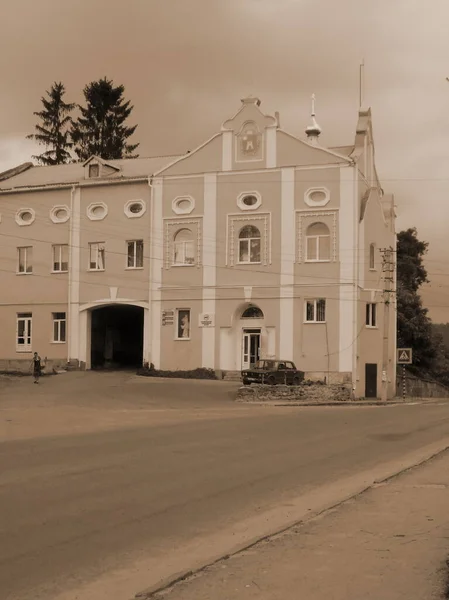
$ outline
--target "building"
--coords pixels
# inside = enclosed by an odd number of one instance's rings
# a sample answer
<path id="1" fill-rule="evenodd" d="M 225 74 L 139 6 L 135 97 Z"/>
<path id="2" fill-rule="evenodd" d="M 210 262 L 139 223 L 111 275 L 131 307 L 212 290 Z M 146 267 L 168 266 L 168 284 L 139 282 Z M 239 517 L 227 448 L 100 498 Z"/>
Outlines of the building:
<path id="1" fill-rule="evenodd" d="M 389 397 L 395 394 L 395 302 L 386 305 L 384 291 L 394 277 L 394 266 L 383 266 L 382 249 L 395 246 L 395 213 L 392 195 L 384 194 L 375 171 L 371 110 L 360 110 L 354 145 L 326 149 L 319 144 L 320 129 L 313 116 L 304 141 L 281 129 L 279 116 L 265 116 L 256 97 L 245 98 L 236 114 L 224 122 L 219 132 L 185 156 L 106 161 L 94 156 L 84 163 L 38 168 L 27 163 L 0 176 L 0 282 L 1 366 L 11 369 L 27 366 L 35 349 L 55 364 L 69 364 L 86 369 L 107 365 L 152 363 L 162 369 L 193 369 L 201 366 L 223 371 L 238 371 L 263 356 L 292 360 L 310 376 L 352 383 L 356 396 L 378 396 L 383 378 L 387 378 Z M 385 306 L 391 314 L 384 334 Z"/>

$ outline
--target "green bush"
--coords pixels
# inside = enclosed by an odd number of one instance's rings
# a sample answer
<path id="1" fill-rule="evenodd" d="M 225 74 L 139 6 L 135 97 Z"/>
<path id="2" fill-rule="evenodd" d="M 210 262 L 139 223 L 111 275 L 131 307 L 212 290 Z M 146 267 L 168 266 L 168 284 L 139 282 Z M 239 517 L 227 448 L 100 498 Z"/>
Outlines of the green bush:
<path id="1" fill-rule="evenodd" d="M 217 377 L 213 369 L 199 368 L 192 370 L 182 370 L 168 371 L 155 369 L 152 363 L 150 365 L 146 364 L 137 371 L 137 375 L 149 377 L 174 378 L 189 379 L 217 380 Z"/>

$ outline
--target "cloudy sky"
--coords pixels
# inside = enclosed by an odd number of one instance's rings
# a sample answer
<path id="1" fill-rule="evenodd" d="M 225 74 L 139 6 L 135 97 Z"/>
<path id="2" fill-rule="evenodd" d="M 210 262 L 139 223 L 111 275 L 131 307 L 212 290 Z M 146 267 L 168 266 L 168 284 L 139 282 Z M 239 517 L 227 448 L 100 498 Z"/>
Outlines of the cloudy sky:
<path id="1" fill-rule="evenodd" d="M 372 107 L 378 171 L 385 191 L 395 193 L 398 213 L 398 230 L 416 225 L 420 238 L 431 243 L 426 263 L 431 283 L 422 295 L 435 321 L 449 322 L 449 262 L 447 256 L 449 225 L 449 81 L 449 41 L 448 28 L 449 6 L 447 0 L 235 0 L 57 0 L 13 0 L 2 6 L 0 114 L 0 171 L 30 159 L 36 148 L 24 138 L 35 126 L 34 110 L 40 110 L 40 98 L 54 81 L 62 81 L 67 89 L 67 101 L 82 102 L 82 87 L 103 75 L 126 87 L 126 95 L 134 105 L 133 122 L 138 124 L 134 140 L 140 142 L 140 156 L 182 153 L 199 145 L 239 108 L 241 98 L 250 94 L 261 97 L 264 112 L 280 111 L 282 127 L 301 136 L 308 121 L 311 92 L 317 96 L 317 119 L 323 130 L 321 140 L 324 145 L 352 144 L 357 117 L 359 63 L 365 59 L 365 105 Z"/>

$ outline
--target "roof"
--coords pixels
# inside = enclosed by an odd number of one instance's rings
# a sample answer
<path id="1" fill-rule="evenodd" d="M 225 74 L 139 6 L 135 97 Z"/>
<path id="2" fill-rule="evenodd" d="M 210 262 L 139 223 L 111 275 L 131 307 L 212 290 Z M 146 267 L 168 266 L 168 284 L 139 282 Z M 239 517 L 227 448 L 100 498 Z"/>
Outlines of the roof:
<path id="1" fill-rule="evenodd" d="M 33 163 L 29 162 L 27 162 L 18 166 L 5 171 L 1 173 L 0 174 L 0 182 L 2 181 L 10 178 L 21 173 L 26 170 L 32 167 L 33 167 Z"/>
<path id="2" fill-rule="evenodd" d="M 341 155 L 347 156 L 349 157 L 353 151 L 354 149 L 354 145 L 349 145 L 347 146 L 342 146 L 332 147 L 328 148 L 328 149 Z"/>
<path id="3" fill-rule="evenodd" d="M 31 166 L 25 170 L 20 170 L 21 166 L 6 172 L 12 174 L 6 177 L 0 177 L 0 190 L 5 190 L 15 188 L 77 183 L 86 181 L 83 163 L 79 162 L 64 165 L 50 166 Z M 177 156 L 165 156 L 142 158 L 115 160 L 107 161 L 107 164 L 120 169 L 115 173 L 95 181 L 103 181 L 118 180 L 148 177 L 176 159 L 181 157 Z"/>

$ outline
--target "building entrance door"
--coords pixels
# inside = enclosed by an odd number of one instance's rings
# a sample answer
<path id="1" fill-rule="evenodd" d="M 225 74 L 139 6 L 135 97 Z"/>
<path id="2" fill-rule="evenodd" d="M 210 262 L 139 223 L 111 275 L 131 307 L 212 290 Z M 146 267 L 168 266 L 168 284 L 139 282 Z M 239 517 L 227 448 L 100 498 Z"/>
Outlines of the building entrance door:
<path id="1" fill-rule="evenodd" d="M 245 329 L 243 332 L 242 364 L 242 370 L 249 369 L 258 361 L 260 356 L 261 329 Z"/>
<path id="2" fill-rule="evenodd" d="M 365 398 L 377 398 L 377 364 L 368 364 L 368 362 L 365 366 Z"/>

